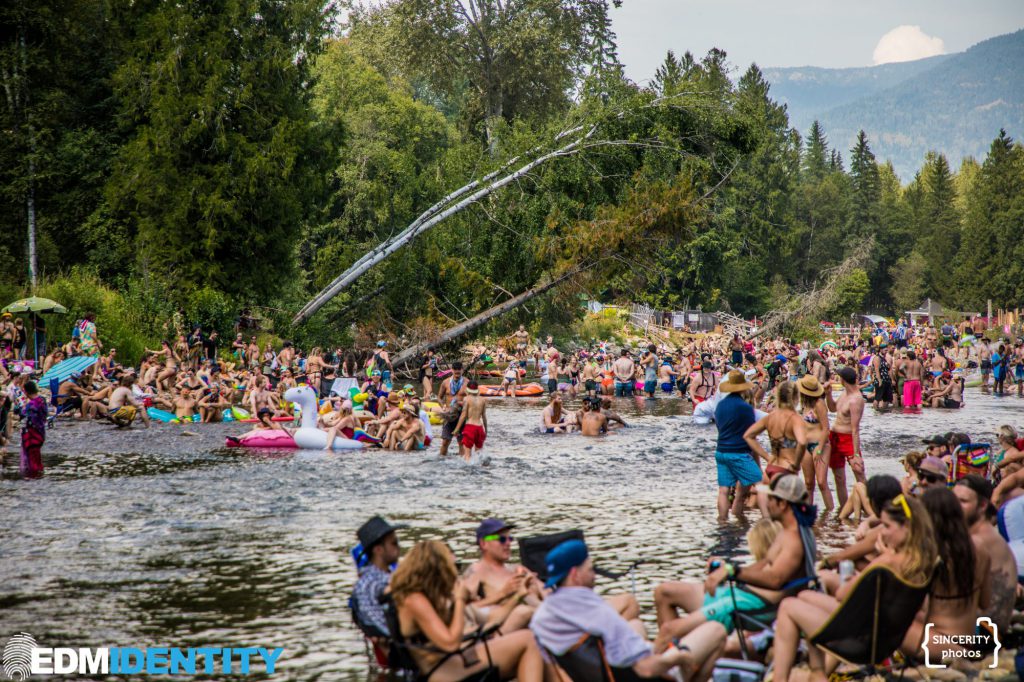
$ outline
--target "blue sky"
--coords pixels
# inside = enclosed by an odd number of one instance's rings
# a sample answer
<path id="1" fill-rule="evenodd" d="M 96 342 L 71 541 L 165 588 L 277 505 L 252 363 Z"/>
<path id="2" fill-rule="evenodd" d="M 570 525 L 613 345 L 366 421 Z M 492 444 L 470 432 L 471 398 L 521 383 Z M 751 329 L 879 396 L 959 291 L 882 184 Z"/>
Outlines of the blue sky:
<path id="1" fill-rule="evenodd" d="M 622 8 L 612 9 L 613 27 L 618 36 L 619 55 L 631 80 L 642 82 L 649 79 L 669 48 L 679 54 L 689 50 L 699 57 L 715 46 L 725 50 L 736 69 L 744 70 L 753 60 L 763 67 L 811 65 L 829 67 L 867 66 L 880 61 L 896 61 L 943 52 L 959 52 L 984 39 L 1024 28 L 1024 0 L 725 0 L 623 0 Z M 880 41 L 892 31 L 881 46 Z"/>

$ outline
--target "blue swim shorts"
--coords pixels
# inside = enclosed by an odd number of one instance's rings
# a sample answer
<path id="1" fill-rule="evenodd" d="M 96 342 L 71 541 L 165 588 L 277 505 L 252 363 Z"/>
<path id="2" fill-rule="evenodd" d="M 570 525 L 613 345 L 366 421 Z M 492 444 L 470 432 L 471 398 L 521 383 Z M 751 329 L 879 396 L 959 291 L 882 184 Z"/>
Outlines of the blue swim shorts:
<path id="1" fill-rule="evenodd" d="M 736 453 L 716 451 L 715 456 L 717 471 L 718 483 L 719 487 L 733 487 L 737 482 L 746 487 L 762 481 L 762 472 L 751 454 L 746 452 Z"/>

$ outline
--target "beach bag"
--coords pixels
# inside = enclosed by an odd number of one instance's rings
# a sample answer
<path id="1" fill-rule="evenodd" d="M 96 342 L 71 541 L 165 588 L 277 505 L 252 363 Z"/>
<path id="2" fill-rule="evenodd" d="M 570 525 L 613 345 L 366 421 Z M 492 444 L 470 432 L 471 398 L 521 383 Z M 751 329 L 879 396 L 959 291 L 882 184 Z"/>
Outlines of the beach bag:
<path id="1" fill-rule="evenodd" d="M 765 665 L 759 662 L 740 659 L 721 658 L 717 661 L 713 670 L 712 677 L 712 682 L 760 682 L 764 677 L 766 669 Z"/>

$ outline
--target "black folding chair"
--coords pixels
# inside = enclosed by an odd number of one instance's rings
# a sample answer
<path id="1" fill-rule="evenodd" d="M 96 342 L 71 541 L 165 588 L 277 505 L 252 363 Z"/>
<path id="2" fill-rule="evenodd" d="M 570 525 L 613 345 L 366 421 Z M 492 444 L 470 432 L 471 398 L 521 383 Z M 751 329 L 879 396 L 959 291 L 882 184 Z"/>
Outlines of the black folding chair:
<path id="1" fill-rule="evenodd" d="M 584 542 L 584 534 L 582 530 L 576 529 L 551 534 L 519 538 L 520 560 L 523 566 L 536 574 L 544 582 L 548 577 L 545 560 L 548 552 L 567 540 L 576 539 Z M 594 567 L 597 574 L 613 580 L 617 580 L 629 576 L 631 580 L 631 590 L 635 595 L 636 589 L 635 569 L 645 560 L 639 559 L 629 564 L 626 570 L 622 572 L 613 572 L 603 568 Z"/>
<path id="2" fill-rule="evenodd" d="M 862 676 L 872 675 L 898 649 L 930 591 L 931 579 L 918 585 L 907 582 L 886 566 L 875 566 L 861 574 L 844 600 L 823 626 L 808 639 L 811 643 L 845 663 L 860 666 Z"/>
<path id="3" fill-rule="evenodd" d="M 561 655 L 556 655 L 548 649 L 548 653 L 573 682 L 652 682 L 657 681 L 664 682 L 665 678 L 661 677 L 649 678 L 641 677 L 630 667 L 614 667 L 609 664 L 606 657 L 602 638 L 585 633 L 575 645 Z"/>

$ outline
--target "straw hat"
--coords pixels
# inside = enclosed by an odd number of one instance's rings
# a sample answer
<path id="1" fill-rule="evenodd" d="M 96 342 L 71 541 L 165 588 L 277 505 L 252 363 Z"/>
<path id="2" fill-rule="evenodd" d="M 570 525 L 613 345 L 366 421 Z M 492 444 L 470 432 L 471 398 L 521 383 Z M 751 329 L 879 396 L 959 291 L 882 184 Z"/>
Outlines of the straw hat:
<path id="1" fill-rule="evenodd" d="M 816 377 L 812 375 L 806 375 L 797 382 L 798 392 L 809 397 L 819 397 L 824 393 L 824 389 Z"/>
<path id="2" fill-rule="evenodd" d="M 726 379 L 719 385 L 719 391 L 723 393 L 730 393 L 741 392 L 753 389 L 753 384 L 749 382 L 741 371 L 737 370 L 731 370 L 728 374 Z"/>

